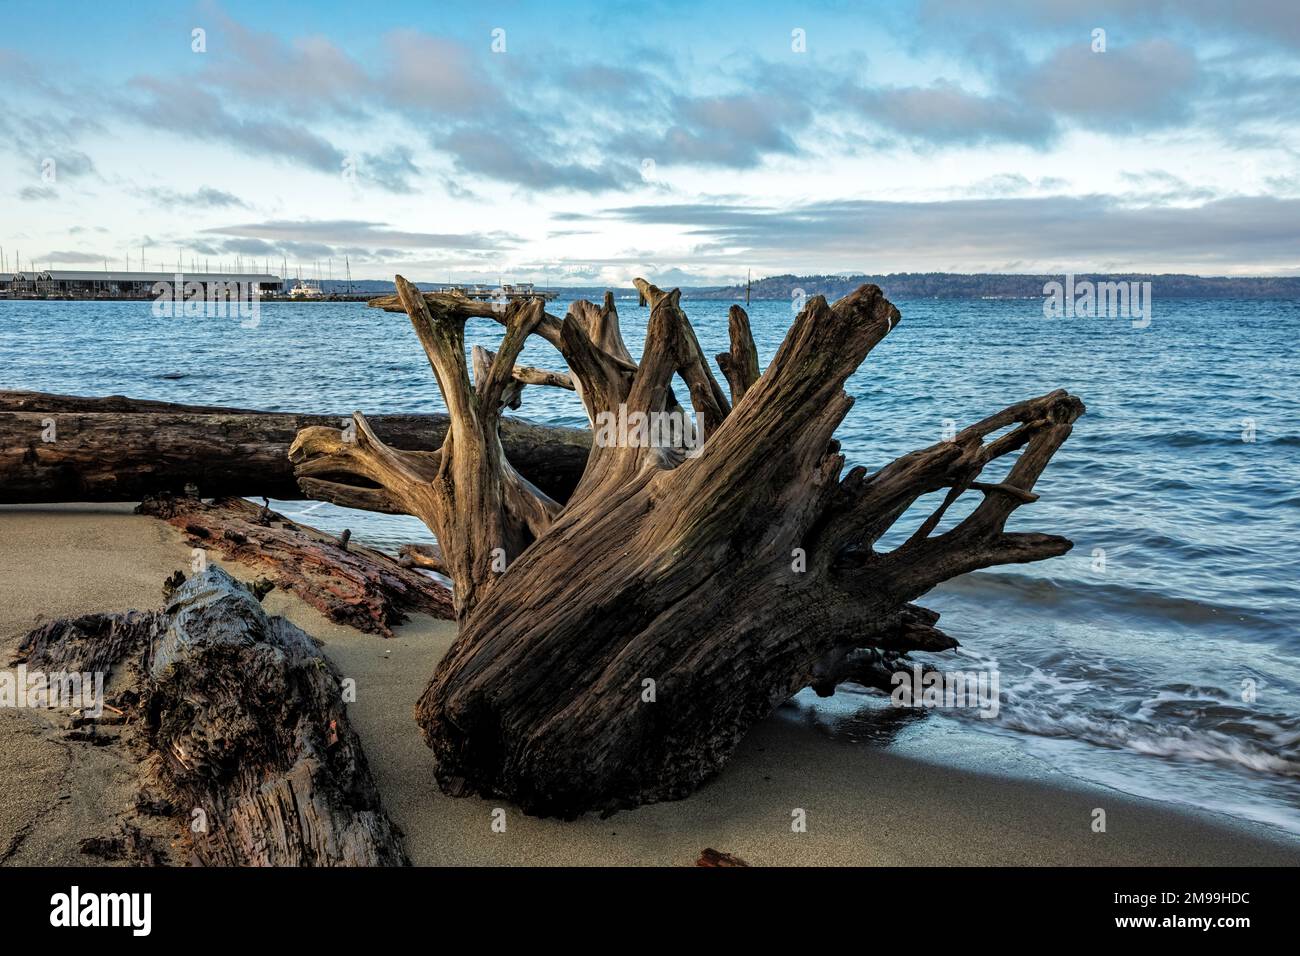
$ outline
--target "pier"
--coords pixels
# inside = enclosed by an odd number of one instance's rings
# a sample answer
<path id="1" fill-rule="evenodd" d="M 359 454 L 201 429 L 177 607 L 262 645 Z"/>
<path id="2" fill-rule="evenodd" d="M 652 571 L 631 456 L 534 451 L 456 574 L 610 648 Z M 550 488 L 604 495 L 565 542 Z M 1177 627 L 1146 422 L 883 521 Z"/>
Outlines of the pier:
<path id="1" fill-rule="evenodd" d="M 0 275 L 0 299 L 73 300 L 150 300 L 157 297 L 156 283 L 165 283 L 182 288 L 188 283 L 220 283 L 224 286 L 248 290 L 256 289 L 261 301 L 329 302 L 365 302 L 387 293 L 383 291 L 325 291 L 318 280 L 298 280 L 290 287 L 288 281 L 276 275 L 263 273 L 141 272 L 102 270 L 33 270 Z M 430 284 L 432 290 L 482 302 L 526 300 L 538 298 L 548 302 L 558 297 L 558 291 L 537 289 L 530 283 L 505 283 L 499 286 Z"/>
<path id="2" fill-rule="evenodd" d="M 183 288 L 185 283 L 222 284 L 223 288 L 257 289 L 262 297 L 272 297 L 283 287 L 280 276 L 260 273 L 232 273 L 90 270 L 32 270 L 0 275 L 0 297 L 20 299 L 111 300 L 148 300 L 157 297 L 156 284 L 162 283 Z"/>

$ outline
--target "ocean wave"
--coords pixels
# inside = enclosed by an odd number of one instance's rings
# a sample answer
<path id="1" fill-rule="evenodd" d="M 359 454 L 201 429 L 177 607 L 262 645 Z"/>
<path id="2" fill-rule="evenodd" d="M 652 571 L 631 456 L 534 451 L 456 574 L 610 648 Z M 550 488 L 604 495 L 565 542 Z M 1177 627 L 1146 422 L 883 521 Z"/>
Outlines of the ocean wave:
<path id="1" fill-rule="evenodd" d="M 1243 444 L 1251 444 L 1287 447 L 1300 447 L 1300 435 L 1284 435 L 1273 437 L 1256 433 L 1253 442 L 1243 442 L 1240 425 L 1235 424 L 1223 432 L 1180 431 L 1147 437 L 1155 439 L 1156 443 L 1175 448 L 1190 448 L 1208 446 L 1239 446 Z M 1130 439 L 1134 436 L 1122 436 Z"/>
<path id="2" fill-rule="evenodd" d="M 1207 728 L 1178 724 L 1149 724 L 1139 720 L 1065 711 L 1055 707 L 1038 707 L 1007 701 L 995 722 L 1000 728 L 1036 736 L 1068 738 L 1107 748 L 1127 750 L 1151 756 L 1237 766 L 1261 773 L 1300 778 L 1300 755 L 1295 752 L 1296 732 L 1286 731 L 1270 735 L 1267 743 Z M 1252 724 L 1257 733 L 1264 733 L 1262 725 Z"/>
<path id="3" fill-rule="evenodd" d="M 1033 666 L 1017 676 L 1003 675 L 999 713 L 992 719 L 977 717 L 971 712 L 950 712 L 961 721 L 984 729 L 1034 737 L 1063 740 L 1175 761 L 1186 761 L 1241 768 L 1269 777 L 1300 778 L 1300 717 L 1266 710 L 1258 703 L 1244 704 L 1238 691 L 1210 684 L 1170 683 L 1152 691 L 1147 675 L 1122 667 L 1117 670 L 1103 660 L 1072 657 L 1049 666 Z M 997 662 L 967 653 L 985 669 L 997 669 Z"/>
<path id="4" fill-rule="evenodd" d="M 1149 453 L 1153 449 L 1161 448 L 1183 450 L 1213 447 L 1240 449 L 1243 445 L 1285 448 L 1300 447 L 1300 434 L 1270 435 L 1266 429 L 1257 429 L 1251 441 L 1243 441 L 1243 426 L 1237 420 L 1214 430 L 1139 431 L 1123 430 L 1105 431 L 1097 429 L 1085 434 L 1074 450 L 1085 448 L 1094 451 L 1104 448 L 1111 449 L 1117 446 L 1137 452 Z M 1090 410 L 1088 414 L 1090 418 L 1094 416 Z"/>
<path id="5" fill-rule="evenodd" d="M 1042 578 L 1006 572 L 975 572 L 949 581 L 942 586 L 942 591 L 969 597 L 982 602 L 1005 600 L 1021 604 L 1061 606 L 1078 605 L 1081 614 L 1091 617 L 1100 611 L 1134 617 L 1155 618 L 1193 626 L 1206 624 L 1231 623 L 1267 633 L 1274 633 L 1281 624 L 1277 619 L 1252 608 L 1173 596 L 1146 588 L 1102 582 Z"/>

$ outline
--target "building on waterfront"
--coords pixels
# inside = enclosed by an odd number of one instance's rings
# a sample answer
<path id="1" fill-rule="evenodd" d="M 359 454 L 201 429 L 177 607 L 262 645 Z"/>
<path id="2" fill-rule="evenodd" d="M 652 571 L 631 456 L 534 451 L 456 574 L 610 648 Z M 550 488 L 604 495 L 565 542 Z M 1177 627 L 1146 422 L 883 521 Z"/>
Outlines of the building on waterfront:
<path id="1" fill-rule="evenodd" d="M 222 273 L 134 272 L 98 270 L 40 270 L 16 272 L 10 275 L 0 275 L 0 292 L 13 297 L 132 298 L 146 299 L 154 297 L 156 284 L 162 282 L 173 286 L 190 282 L 209 283 L 236 283 L 243 289 L 257 288 L 262 295 L 280 294 L 284 287 L 280 277 L 268 274 Z"/>

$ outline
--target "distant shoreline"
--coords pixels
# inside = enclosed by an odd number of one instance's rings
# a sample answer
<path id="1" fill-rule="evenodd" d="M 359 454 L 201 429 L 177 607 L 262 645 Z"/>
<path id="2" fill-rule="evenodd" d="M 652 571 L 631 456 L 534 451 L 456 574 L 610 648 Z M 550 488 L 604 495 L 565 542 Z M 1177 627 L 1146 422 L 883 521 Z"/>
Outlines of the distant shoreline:
<path id="1" fill-rule="evenodd" d="M 1001 301 L 1008 302 L 1041 301 L 1044 295 L 924 295 L 886 291 L 886 295 L 893 301 L 900 303 L 919 300 L 952 301 Z M 1300 300 L 1300 295 L 1280 295 L 1276 294 L 1242 295 L 1168 294 L 1160 298 L 1165 300 L 1291 302 Z M 364 295 L 341 296 L 310 299 L 283 297 L 260 298 L 259 303 L 264 305 L 293 304 L 324 305 L 349 303 L 364 305 L 382 293 L 368 293 Z M 83 298 L 62 296 L 11 298 L 0 296 L 0 305 L 11 302 L 50 303 L 134 302 L 151 303 L 154 299 L 137 297 Z M 744 304 L 745 298 L 743 292 L 737 296 L 727 296 L 719 294 L 704 294 L 682 290 L 682 302 L 730 302 Z M 565 295 L 565 290 L 551 290 L 561 292 L 555 300 L 566 304 L 576 299 L 593 299 L 591 290 L 581 289 Z M 793 296 L 751 295 L 750 302 L 790 302 Z M 841 295 L 814 289 L 804 290 L 806 296 L 822 295 L 832 301 Z M 637 296 L 619 294 L 622 290 L 615 290 L 617 302 L 624 302 Z"/>
<path id="2" fill-rule="evenodd" d="M 1045 283 L 1062 280 L 1063 273 L 1023 274 L 894 273 L 874 275 L 785 275 L 765 277 L 746 284 L 722 286 L 680 286 L 683 299 L 702 301 L 788 301 L 801 296 L 822 295 L 834 301 L 866 283 L 878 285 L 891 299 L 1014 300 L 1043 299 Z M 1074 272 L 1076 281 L 1150 283 L 1153 297 L 1163 299 L 1200 299 L 1300 301 L 1300 275 L 1268 277 L 1209 277 L 1180 274 Z M 389 280 L 354 280 L 349 284 L 342 280 L 322 280 L 322 298 L 291 298 L 286 294 L 262 298 L 262 302 L 362 302 L 394 291 Z M 549 297 L 600 299 L 608 289 L 618 300 L 637 299 L 637 289 L 600 285 L 545 286 L 537 291 Z M 1 296 L 0 301 L 151 301 L 150 297 Z M 417 287 L 426 292 L 446 290 L 446 283 L 416 282 Z"/>
<path id="3" fill-rule="evenodd" d="M 842 297 L 864 283 L 879 285 L 888 297 L 899 299 L 1042 299 L 1046 283 L 1061 281 L 1064 273 L 1021 274 L 896 273 L 879 275 L 782 275 L 754 281 L 748 288 L 751 299 L 790 299 L 797 295 L 823 295 L 830 299 Z M 1073 274 L 1077 281 L 1112 282 L 1150 282 L 1153 296 L 1164 298 L 1300 300 L 1300 276 L 1266 277 L 1206 277 L 1177 274 L 1079 272 Z M 744 299 L 746 284 L 715 288 L 683 290 L 683 298 L 712 299 Z"/>

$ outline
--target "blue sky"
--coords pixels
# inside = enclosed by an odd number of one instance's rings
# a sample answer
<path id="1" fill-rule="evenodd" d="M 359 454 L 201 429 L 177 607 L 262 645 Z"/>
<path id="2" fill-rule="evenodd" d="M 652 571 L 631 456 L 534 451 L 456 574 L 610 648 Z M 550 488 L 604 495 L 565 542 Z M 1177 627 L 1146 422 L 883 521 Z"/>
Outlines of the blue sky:
<path id="1" fill-rule="evenodd" d="M 5 3 L 0 46 L 0 238 L 7 260 L 53 267 L 136 267 L 193 262 L 280 268 L 340 276 L 347 255 L 354 277 L 494 281 L 500 276 L 565 284 L 623 283 L 639 272 L 671 284 L 699 284 L 774 273 L 929 271 L 1174 271 L 1207 274 L 1300 274 L 1300 5 L 1293 0 L 1147 0 L 903 0 L 887 3 L 227 3 Z"/>

